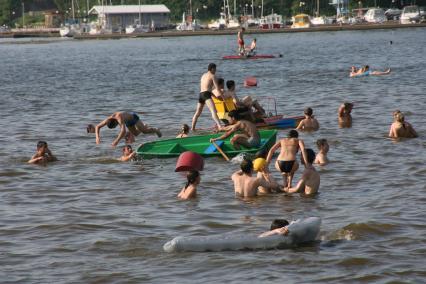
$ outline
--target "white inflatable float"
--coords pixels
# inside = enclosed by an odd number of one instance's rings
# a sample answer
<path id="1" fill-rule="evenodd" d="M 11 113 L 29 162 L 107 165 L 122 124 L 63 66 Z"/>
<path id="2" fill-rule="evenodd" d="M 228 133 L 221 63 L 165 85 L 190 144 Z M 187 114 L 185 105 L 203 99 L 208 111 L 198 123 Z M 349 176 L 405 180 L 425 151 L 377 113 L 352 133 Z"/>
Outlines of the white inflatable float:
<path id="1" fill-rule="evenodd" d="M 292 223 L 288 226 L 289 234 L 286 236 L 280 235 L 276 235 L 260 238 L 258 236 L 238 235 L 226 235 L 204 236 L 181 237 L 177 237 L 166 243 L 163 247 L 164 251 L 169 252 L 190 251 L 194 252 L 213 251 L 238 250 L 251 249 L 249 250 L 260 249 L 264 249 L 283 248 L 295 246 L 302 243 L 313 241 L 315 240 L 320 230 L 321 219 L 317 217 L 310 217 L 305 219 L 300 219 Z"/>

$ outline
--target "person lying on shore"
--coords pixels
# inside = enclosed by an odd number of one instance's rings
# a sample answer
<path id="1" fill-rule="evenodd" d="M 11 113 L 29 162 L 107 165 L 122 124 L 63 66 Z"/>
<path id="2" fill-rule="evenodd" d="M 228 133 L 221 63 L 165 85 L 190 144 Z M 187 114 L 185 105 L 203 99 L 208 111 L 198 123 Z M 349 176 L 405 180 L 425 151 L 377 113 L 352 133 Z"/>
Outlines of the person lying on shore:
<path id="1" fill-rule="evenodd" d="M 256 158 L 253 162 L 253 168 L 257 173 L 257 178 L 261 178 L 262 179 L 270 184 L 270 186 L 268 187 L 259 186 L 258 190 L 258 194 L 267 194 L 273 192 L 277 192 L 281 191 L 281 188 L 269 171 L 267 167 L 266 159 L 262 158 Z"/>
<path id="2" fill-rule="evenodd" d="M 119 142 L 122 138 L 126 136 L 126 126 L 129 132 L 128 135 L 128 139 L 132 139 L 132 136 L 137 136 L 141 133 L 147 134 L 150 133 L 156 133 L 158 137 L 161 137 L 162 135 L 159 129 L 150 127 L 142 122 L 139 117 L 135 112 L 116 112 L 97 125 L 95 128 L 96 136 L 96 144 L 101 144 L 100 133 L 100 129 L 106 125 L 109 129 L 114 129 L 119 125 L 121 129 L 117 137 L 112 143 L 112 147 L 117 146 Z"/>
<path id="3" fill-rule="evenodd" d="M 315 158 L 314 164 L 325 165 L 329 163 L 329 161 L 327 157 L 327 154 L 329 150 L 329 145 L 326 139 L 318 139 L 316 143 L 319 151 L 318 152 Z"/>
<path id="4" fill-rule="evenodd" d="M 417 133 L 414 129 L 411 124 L 405 121 L 405 117 L 403 113 L 398 110 L 393 113 L 394 121 L 391 126 L 390 128 L 389 135 L 390 138 L 414 138 L 419 137 Z"/>
<path id="5" fill-rule="evenodd" d="M 197 195 L 197 187 L 200 183 L 201 179 L 199 172 L 195 170 L 194 170 L 187 172 L 187 182 L 178 195 L 178 198 L 184 200 L 195 198 Z"/>
<path id="6" fill-rule="evenodd" d="M 122 155 L 119 160 L 125 162 L 136 159 L 136 155 L 137 153 L 133 151 L 131 145 L 125 145 L 122 150 Z"/>
<path id="7" fill-rule="evenodd" d="M 228 115 L 230 119 L 230 126 L 226 127 L 227 131 L 219 137 L 210 139 L 211 142 L 224 139 L 239 131 L 242 133 L 235 134 L 230 141 L 233 147 L 238 151 L 242 146 L 249 149 L 251 148 L 255 148 L 259 147 L 261 142 L 260 135 L 256 127 L 256 125 L 249 121 L 245 120 L 241 120 L 241 119 L 236 110 L 234 110 L 230 112 L 229 111 Z"/>
<path id="8" fill-rule="evenodd" d="M 275 219 L 271 224 L 270 230 L 263 233 L 258 236 L 260 238 L 266 237 L 274 235 L 288 235 L 289 232 L 288 227 L 289 223 L 287 220 L 283 219 Z"/>
<path id="9" fill-rule="evenodd" d="M 263 187 L 267 188 L 271 187 L 270 183 L 262 178 L 254 177 L 252 176 L 253 172 L 253 164 L 251 160 L 243 160 L 240 165 L 241 170 L 237 171 L 232 174 L 231 178 L 234 183 L 234 187 L 235 195 L 239 197 L 253 197 L 258 195 L 258 188 Z"/>
<path id="10" fill-rule="evenodd" d="M 28 163 L 33 164 L 45 164 L 49 162 L 57 161 L 57 159 L 52 153 L 48 147 L 48 146 L 47 142 L 43 141 L 38 141 L 37 146 L 37 150 L 36 152 L 28 162 Z"/>
<path id="11" fill-rule="evenodd" d="M 389 67 L 387 70 L 383 71 L 371 71 L 369 67 L 369 65 L 365 65 L 365 66 L 359 69 L 358 69 L 354 66 L 351 67 L 350 77 L 364 76 L 373 75 L 379 76 L 382 75 L 387 75 L 391 73 L 391 69 Z"/>
<path id="12" fill-rule="evenodd" d="M 218 117 L 216 111 L 212 97 L 214 95 L 212 92 L 214 88 L 216 91 L 215 97 L 221 98 L 222 94 L 221 88 L 218 85 L 217 80 L 215 76 L 216 72 L 216 66 L 213 62 L 208 65 L 208 71 L 202 75 L 200 82 L 200 92 L 198 101 L 196 111 L 193 117 L 191 127 L 192 131 L 196 131 L 196 125 L 197 121 L 203 110 L 206 104 L 209 109 L 213 119 L 216 124 L 217 128 L 220 130 L 222 126 Z"/>
<path id="13" fill-rule="evenodd" d="M 301 120 L 299 124 L 296 129 L 296 130 L 307 131 L 316 131 L 320 128 L 319 123 L 315 117 L 314 117 L 312 108 L 309 107 L 304 110 L 304 114 L 305 118 Z"/>
<path id="14" fill-rule="evenodd" d="M 183 138 L 188 137 L 189 131 L 190 129 L 188 125 L 187 124 L 183 124 L 181 128 L 181 130 L 177 136 L 175 137 L 178 138 Z"/>
<path id="15" fill-rule="evenodd" d="M 338 112 L 338 121 L 339 127 L 344 128 L 350 128 L 352 125 L 352 119 L 351 112 L 353 108 L 353 103 L 345 102 L 339 107 Z"/>
<path id="16" fill-rule="evenodd" d="M 307 159 L 307 163 L 302 157 L 301 160 L 305 167 L 304 173 L 303 171 L 301 178 L 295 187 L 289 187 L 283 189 L 287 193 L 303 193 L 307 195 L 311 195 L 317 193 L 320 185 L 320 176 L 312 164 L 315 159 L 315 152 L 311 149 L 306 149 Z"/>
<path id="17" fill-rule="evenodd" d="M 273 145 L 269 151 L 266 161 L 268 166 L 271 161 L 273 156 L 273 155 L 277 149 L 282 148 L 275 164 L 276 169 L 280 172 L 283 178 L 284 183 L 284 187 L 291 187 L 294 174 L 298 170 L 299 166 L 296 157 L 297 153 L 300 149 L 302 157 L 306 159 L 305 145 L 303 140 L 298 138 L 298 132 L 295 130 L 290 130 L 287 137 L 280 140 Z"/>

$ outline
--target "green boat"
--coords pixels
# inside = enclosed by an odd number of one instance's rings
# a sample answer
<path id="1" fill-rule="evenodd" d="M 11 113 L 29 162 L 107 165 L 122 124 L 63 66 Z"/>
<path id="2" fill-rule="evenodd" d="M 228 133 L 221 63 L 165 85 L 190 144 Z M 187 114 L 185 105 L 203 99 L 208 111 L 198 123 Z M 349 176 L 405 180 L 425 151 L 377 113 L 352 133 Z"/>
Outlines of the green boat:
<path id="1" fill-rule="evenodd" d="M 221 156 L 221 155 L 209 140 L 220 136 L 223 134 L 208 134 L 210 135 L 191 136 L 184 138 L 178 138 L 162 140 L 145 143 L 138 147 L 137 152 L 138 156 L 145 158 L 168 158 L 177 157 L 182 153 L 186 151 L 191 151 L 199 154 L 205 157 L 210 157 Z M 247 149 L 243 147 L 239 150 L 237 150 L 230 144 L 230 140 L 233 136 L 227 138 L 222 141 L 216 141 L 216 144 L 230 157 L 235 156 L 241 153 L 255 153 L 260 150 L 271 148 L 276 140 L 277 130 L 260 130 L 261 143 L 261 147 Z"/>

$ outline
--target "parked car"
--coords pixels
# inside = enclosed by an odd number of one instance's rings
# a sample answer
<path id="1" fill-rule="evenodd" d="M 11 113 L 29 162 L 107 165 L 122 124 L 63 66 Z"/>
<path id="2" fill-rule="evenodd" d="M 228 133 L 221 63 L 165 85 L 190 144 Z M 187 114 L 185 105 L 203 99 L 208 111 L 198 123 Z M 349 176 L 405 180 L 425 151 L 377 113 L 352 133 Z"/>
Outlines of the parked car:
<path id="1" fill-rule="evenodd" d="M 384 9 L 377 8 L 373 8 L 368 10 L 364 17 L 364 20 L 370 23 L 382 23 L 386 21 L 387 21 L 387 19 L 383 10 Z"/>
<path id="2" fill-rule="evenodd" d="M 402 24 L 419 23 L 421 19 L 421 15 L 419 7 L 416 5 L 411 5 L 413 6 L 408 6 L 404 7 L 400 19 L 400 23 Z"/>

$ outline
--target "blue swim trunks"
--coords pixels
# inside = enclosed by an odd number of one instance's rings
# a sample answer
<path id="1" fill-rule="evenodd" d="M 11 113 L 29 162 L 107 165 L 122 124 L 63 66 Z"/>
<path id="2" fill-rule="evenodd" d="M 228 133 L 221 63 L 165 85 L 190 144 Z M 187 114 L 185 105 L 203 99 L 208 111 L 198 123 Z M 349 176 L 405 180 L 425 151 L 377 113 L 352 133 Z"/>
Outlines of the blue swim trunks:
<path id="1" fill-rule="evenodd" d="M 132 119 L 125 122 L 125 125 L 128 127 L 132 127 L 136 125 L 136 124 L 139 120 L 138 114 L 137 116 L 133 111 L 132 115 Z"/>

